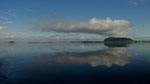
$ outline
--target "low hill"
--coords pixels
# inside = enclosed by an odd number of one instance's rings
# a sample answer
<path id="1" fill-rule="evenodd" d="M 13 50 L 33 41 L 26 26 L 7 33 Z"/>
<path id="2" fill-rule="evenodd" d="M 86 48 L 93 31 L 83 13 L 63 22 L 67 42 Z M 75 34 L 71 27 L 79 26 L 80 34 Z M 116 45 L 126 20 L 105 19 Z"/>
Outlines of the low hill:
<path id="1" fill-rule="evenodd" d="M 115 43 L 113 42 L 117 43 L 115 42 L 119 43 L 126 42 L 128 43 L 133 42 L 135 41 L 129 38 L 123 37 L 109 37 L 103 40 L 105 41 L 103 42 L 108 43 Z"/>

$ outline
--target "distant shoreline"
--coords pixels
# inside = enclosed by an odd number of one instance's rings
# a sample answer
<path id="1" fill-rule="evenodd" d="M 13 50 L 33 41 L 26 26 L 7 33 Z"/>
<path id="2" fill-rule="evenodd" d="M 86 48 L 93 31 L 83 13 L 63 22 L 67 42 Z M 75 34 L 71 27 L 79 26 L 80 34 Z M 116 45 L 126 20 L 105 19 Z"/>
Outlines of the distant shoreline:
<path id="1" fill-rule="evenodd" d="M 104 41 L 69 41 L 67 42 L 26 42 L 29 43 L 104 43 Z M 150 41 L 135 41 L 132 43 L 150 43 Z M 107 42 L 110 43 L 125 43 L 123 42 Z"/>

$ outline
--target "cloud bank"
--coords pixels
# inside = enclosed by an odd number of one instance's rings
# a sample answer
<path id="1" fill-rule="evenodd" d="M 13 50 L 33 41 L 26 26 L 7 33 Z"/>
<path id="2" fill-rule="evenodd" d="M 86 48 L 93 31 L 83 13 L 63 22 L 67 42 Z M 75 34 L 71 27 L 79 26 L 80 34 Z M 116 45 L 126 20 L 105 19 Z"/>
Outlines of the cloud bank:
<path id="1" fill-rule="evenodd" d="M 36 29 L 46 32 L 52 31 L 59 32 L 64 32 L 68 33 L 72 32 L 77 33 L 85 33 L 96 34 L 110 36 L 125 36 L 128 30 L 129 31 L 132 27 L 131 23 L 127 20 L 113 20 L 109 18 L 103 19 L 91 18 L 93 19 L 91 19 L 87 22 L 83 22 L 75 21 L 77 22 L 61 21 L 56 22 L 44 21 L 39 21 L 33 22 L 34 27 L 32 28 Z"/>
<path id="2" fill-rule="evenodd" d="M 2 26 L 0 26 L 0 27 L 0 31 L 4 29 L 6 28 Z"/>

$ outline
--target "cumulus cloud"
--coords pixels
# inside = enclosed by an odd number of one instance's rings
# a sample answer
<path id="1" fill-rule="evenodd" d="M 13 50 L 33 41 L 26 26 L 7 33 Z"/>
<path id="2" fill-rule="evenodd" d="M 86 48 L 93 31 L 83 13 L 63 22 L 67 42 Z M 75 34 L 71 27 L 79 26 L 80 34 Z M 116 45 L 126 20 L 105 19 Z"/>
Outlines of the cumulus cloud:
<path id="1" fill-rule="evenodd" d="M 0 23 L 1 24 L 12 24 L 14 22 L 10 21 L 8 21 Z"/>
<path id="2" fill-rule="evenodd" d="M 140 4 L 141 3 L 145 2 L 147 0 L 133 0 L 135 1 L 132 0 L 131 3 L 136 6 Z"/>
<path id="3" fill-rule="evenodd" d="M 6 12 L 14 12 L 16 10 L 14 9 L 10 9 Z"/>
<path id="4" fill-rule="evenodd" d="M 12 12 L 14 13 L 11 13 L 9 14 L 15 17 L 16 17 L 16 12 Z"/>
<path id="5" fill-rule="evenodd" d="M 0 17 L 0 20 L 7 20 L 9 18 L 5 17 Z"/>
<path id="6" fill-rule="evenodd" d="M 0 26 L 0 30 L 2 30 L 6 28 L 4 26 Z"/>
<path id="7" fill-rule="evenodd" d="M 10 9 L 5 12 L 4 13 L 4 14 L 8 14 L 16 11 L 14 10 L 16 9 Z"/>
<path id="8" fill-rule="evenodd" d="M 24 10 L 28 12 L 32 12 L 32 10 L 28 8 L 24 8 Z"/>
<path id="9" fill-rule="evenodd" d="M 147 1 L 145 0 L 139 0 L 142 2 Z"/>
<path id="10" fill-rule="evenodd" d="M 17 14 L 15 9 L 10 9 L 5 12 L 3 13 L 8 14 L 12 16 L 16 17 L 16 13 Z"/>
<path id="11" fill-rule="evenodd" d="M 132 1 L 130 2 L 134 5 L 138 5 L 138 2 Z"/>
<path id="12" fill-rule="evenodd" d="M 59 32 L 63 32 L 70 33 L 68 32 L 82 33 L 86 33 L 97 34 L 111 36 L 125 36 L 127 31 L 129 31 L 132 27 L 131 23 L 127 20 L 113 20 L 109 18 L 103 19 L 91 18 L 93 19 L 91 19 L 87 22 L 83 22 L 75 21 L 77 22 L 61 21 L 56 22 L 44 21 L 39 21 L 33 22 L 34 27 L 32 28 L 47 32 L 52 31 Z"/>

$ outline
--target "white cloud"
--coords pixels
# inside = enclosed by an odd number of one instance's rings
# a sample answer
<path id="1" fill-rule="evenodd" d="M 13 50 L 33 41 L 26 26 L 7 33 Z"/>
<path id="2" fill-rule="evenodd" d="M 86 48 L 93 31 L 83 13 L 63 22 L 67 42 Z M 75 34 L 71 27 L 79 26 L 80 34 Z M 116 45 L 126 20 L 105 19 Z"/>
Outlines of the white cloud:
<path id="1" fill-rule="evenodd" d="M 147 0 L 140 0 L 141 2 L 145 2 Z"/>
<path id="2" fill-rule="evenodd" d="M 32 12 L 32 10 L 28 8 L 24 8 L 24 10 L 28 12 Z"/>
<path id="3" fill-rule="evenodd" d="M 131 3 L 136 6 L 146 1 L 147 0 L 131 0 Z"/>
<path id="4" fill-rule="evenodd" d="M 138 4 L 139 3 L 135 1 L 131 1 L 132 4 L 137 6 Z"/>
<path id="5" fill-rule="evenodd" d="M 0 30 L 2 30 L 6 28 L 4 26 L 0 26 Z"/>
<path id="6" fill-rule="evenodd" d="M 8 21 L 0 23 L 1 24 L 12 24 L 14 22 L 10 21 Z"/>
<path id="7" fill-rule="evenodd" d="M 16 17 L 16 10 L 14 9 L 10 9 L 5 12 L 3 13 L 11 15 L 15 17 Z"/>
<path id="8" fill-rule="evenodd" d="M 13 16 L 16 17 L 16 13 L 14 12 L 9 14 Z"/>
<path id="9" fill-rule="evenodd" d="M 14 12 L 16 10 L 14 9 L 9 9 L 8 12 Z"/>
<path id="10" fill-rule="evenodd" d="M 46 21 L 48 22 L 41 21 L 33 22 L 34 26 L 34 29 L 36 29 L 47 32 L 51 31 L 60 32 L 64 32 L 68 33 L 69 32 L 82 33 L 86 33 L 97 34 L 111 36 L 125 36 L 127 31 L 129 31 L 132 27 L 131 23 L 129 21 L 125 20 L 113 20 L 109 18 L 105 19 L 101 19 L 93 18 L 87 22 L 69 22 L 65 21 L 61 22 L 63 21 L 57 22 L 50 22 Z"/>
<path id="11" fill-rule="evenodd" d="M 7 20 L 9 18 L 5 17 L 0 17 L 0 20 Z"/>
<path id="12" fill-rule="evenodd" d="M 15 9 L 10 9 L 5 12 L 3 13 L 8 14 L 16 11 L 15 10 Z"/>

